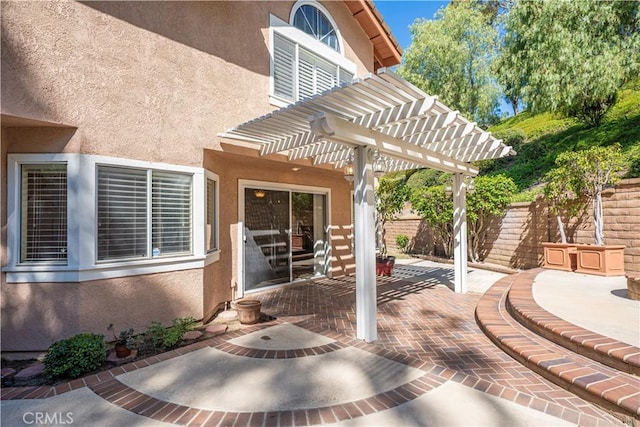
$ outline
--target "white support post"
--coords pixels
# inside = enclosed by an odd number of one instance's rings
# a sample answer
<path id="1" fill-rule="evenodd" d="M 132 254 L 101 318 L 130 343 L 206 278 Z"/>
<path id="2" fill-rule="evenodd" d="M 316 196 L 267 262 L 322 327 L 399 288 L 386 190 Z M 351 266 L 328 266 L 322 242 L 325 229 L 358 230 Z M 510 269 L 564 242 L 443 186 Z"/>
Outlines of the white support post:
<path id="1" fill-rule="evenodd" d="M 377 318 L 375 260 L 375 224 L 374 217 L 375 213 L 374 180 L 371 164 L 369 160 L 369 153 L 370 149 L 364 146 L 355 147 L 354 172 L 355 210 L 355 242 L 356 264 L 356 308 L 357 338 L 369 342 L 375 341 L 377 337 Z"/>
<path id="2" fill-rule="evenodd" d="M 466 186 L 464 182 L 464 175 L 460 173 L 453 174 L 453 193 L 454 215 L 454 288 L 456 293 L 467 293 L 467 229 L 466 206 Z"/>

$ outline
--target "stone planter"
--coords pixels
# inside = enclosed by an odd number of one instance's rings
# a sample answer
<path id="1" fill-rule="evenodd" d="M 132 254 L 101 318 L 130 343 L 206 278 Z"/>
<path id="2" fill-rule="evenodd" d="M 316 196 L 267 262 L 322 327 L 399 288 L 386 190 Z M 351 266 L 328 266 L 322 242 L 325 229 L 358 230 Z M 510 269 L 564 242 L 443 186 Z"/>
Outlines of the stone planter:
<path id="1" fill-rule="evenodd" d="M 629 298 L 636 300 L 640 300 L 640 274 L 634 275 L 636 276 L 627 275 L 627 294 Z"/>
<path id="2" fill-rule="evenodd" d="M 236 309 L 240 323 L 245 324 L 254 324 L 258 322 L 261 308 L 261 301 L 252 299 L 246 299 L 244 300 L 240 300 L 236 302 Z"/>
<path id="3" fill-rule="evenodd" d="M 621 276 L 625 274 L 624 267 L 624 250 L 625 246 L 621 245 L 605 245 L 601 246 L 593 245 L 577 245 L 577 265 L 576 272 L 590 274 L 605 276 Z"/>
<path id="4" fill-rule="evenodd" d="M 568 271 L 575 271 L 577 266 L 577 244 L 553 243 L 542 243 L 544 250 L 544 268 Z"/>

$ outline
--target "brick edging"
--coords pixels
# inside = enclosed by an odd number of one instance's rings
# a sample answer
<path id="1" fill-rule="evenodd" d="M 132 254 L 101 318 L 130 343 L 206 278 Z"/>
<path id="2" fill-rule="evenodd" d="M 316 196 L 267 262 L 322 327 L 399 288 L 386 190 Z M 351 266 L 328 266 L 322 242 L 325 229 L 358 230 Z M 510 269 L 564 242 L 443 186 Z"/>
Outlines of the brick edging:
<path id="1" fill-rule="evenodd" d="M 556 384 L 577 395 L 609 410 L 615 415 L 627 421 L 631 418 L 640 419 L 640 379 L 631 375 L 613 370 L 574 353 L 533 333 L 509 316 L 506 306 L 507 295 L 512 287 L 521 282 L 532 282 L 541 269 L 536 269 L 505 277 L 494 284 L 481 298 L 476 309 L 476 320 L 483 332 L 499 347 L 517 361 Z"/>
<path id="2" fill-rule="evenodd" d="M 635 375 L 640 375 L 640 348 L 631 345 L 586 329 L 564 320 L 545 310 L 535 302 L 533 295 L 533 281 L 516 281 L 511 287 L 506 300 L 507 308 L 514 318 L 529 329 L 546 338 L 574 352 L 621 371 Z M 536 269 L 538 273 L 543 269 Z"/>

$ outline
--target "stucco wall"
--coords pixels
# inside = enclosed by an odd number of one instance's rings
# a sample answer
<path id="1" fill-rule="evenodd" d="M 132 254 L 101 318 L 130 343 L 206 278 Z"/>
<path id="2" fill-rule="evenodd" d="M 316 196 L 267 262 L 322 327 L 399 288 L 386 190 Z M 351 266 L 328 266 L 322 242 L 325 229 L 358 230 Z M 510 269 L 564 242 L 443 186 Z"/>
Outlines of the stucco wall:
<path id="1" fill-rule="evenodd" d="M 84 153 L 206 168 L 220 175 L 220 261 L 199 270 L 78 283 L 7 284 L 2 273 L 2 324 L 3 351 L 43 349 L 53 340 L 85 330 L 103 332 L 110 321 L 121 327 L 144 327 L 149 320 L 169 321 L 178 315 L 200 317 L 212 314 L 220 304 L 232 298 L 237 262 L 236 255 L 238 179 L 268 180 L 332 188 L 333 252 L 333 274 L 341 274 L 354 268 L 350 252 L 350 191 L 339 172 L 310 168 L 308 162 L 304 173 L 294 174 L 287 163 L 260 161 L 255 156 L 245 161 L 240 156 L 204 159 L 216 150 L 225 150 L 218 133 L 277 108 L 269 103 L 269 13 L 287 22 L 294 2 L 39 2 L 5 1 L 0 4 L 2 33 L 1 60 L 2 114 L 70 126 L 61 128 L 2 123 L 1 263 L 6 266 L 6 162 L 8 153 Z M 340 29 L 345 56 L 356 64 L 358 76 L 373 71 L 373 46 L 343 2 L 322 2 Z M 113 318 L 125 312 L 122 326 Z"/>
<path id="2" fill-rule="evenodd" d="M 2 314 L 2 351 L 42 351 L 55 341 L 82 332 L 93 332 L 108 336 L 106 329 L 112 322 L 116 331 L 131 327 L 142 332 L 152 320 L 168 325 L 177 317 L 193 316 L 199 318 L 203 316 L 202 277 L 201 269 L 177 272 L 75 283 L 24 283 L 3 285 L 1 306 Z"/>
<path id="3" fill-rule="evenodd" d="M 221 258 L 218 268 L 220 278 L 229 278 L 225 285 L 233 288 L 238 282 L 238 231 L 237 224 L 240 217 L 238 198 L 239 179 L 327 188 L 331 189 L 331 207 L 332 275 L 351 274 L 354 269 L 350 238 L 351 228 L 351 187 L 343 177 L 342 171 L 313 167 L 307 162 L 288 163 L 283 156 L 271 156 L 269 160 L 257 158 L 256 152 L 252 150 L 243 150 L 223 144 L 223 151 L 206 151 L 205 166 L 220 176 L 220 222 L 233 225 L 227 229 L 221 230 L 220 239 Z M 292 170 L 293 166 L 301 168 L 297 171 Z"/>
<path id="4" fill-rule="evenodd" d="M 39 147 L 42 151 L 64 150 L 194 166 L 202 166 L 203 148 L 215 148 L 217 133 L 274 109 L 269 103 L 269 12 L 288 21 L 293 2 L 2 2 L 2 113 L 64 123 L 79 128 L 65 144 Z M 345 40 L 346 57 L 357 64 L 359 76 L 373 69 L 372 45 L 342 2 L 325 2 L 325 6 L 333 15 Z"/>
<path id="5" fill-rule="evenodd" d="M 543 254 L 541 243 L 560 241 L 555 217 L 549 214 L 548 208 L 543 201 L 536 203 L 519 203 L 511 205 L 503 218 L 497 218 L 492 221 L 481 254 L 486 262 L 517 268 L 528 269 L 541 265 Z M 607 189 L 603 194 L 604 224 L 605 243 L 613 245 L 625 245 L 625 271 L 630 272 L 640 272 L 640 187 L 640 179 L 621 180 L 614 188 Z M 412 251 L 416 253 L 432 254 L 432 239 L 429 235 L 430 231 L 422 224 L 419 218 L 409 217 L 392 222 L 387 228 L 387 239 L 395 246 L 395 236 L 400 233 L 408 234 L 415 242 L 426 242 L 426 244 L 414 244 Z M 593 223 L 588 206 L 586 212 L 578 219 L 574 219 L 566 230 L 568 242 L 593 244 Z"/>

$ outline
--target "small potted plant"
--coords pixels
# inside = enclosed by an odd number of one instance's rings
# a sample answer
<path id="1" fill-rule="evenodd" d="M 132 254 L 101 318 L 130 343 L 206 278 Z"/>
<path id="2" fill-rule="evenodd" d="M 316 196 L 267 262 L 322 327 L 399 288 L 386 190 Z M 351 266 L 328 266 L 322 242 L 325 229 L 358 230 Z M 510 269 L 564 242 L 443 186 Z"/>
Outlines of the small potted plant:
<path id="1" fill-rule="evenodd" d="M 380 179 L 376 193 L 376 206 L 377 218 L 379 229 L 379 240 L 380 252 L 376 259 L 376 274 L 380 275 L 391 276 L 395 261 L 395 257 L 387 255 L 386 234 L 385 226 L 388 221 L 393 220 L 396 215 L 402 210 L 406 197 L 406 186 L 403 178 L 390 178 L 384 177 Z"/>
<path id="2" fill-rule="evenodd" d="M 117 337 L 111 323 L 107 329 L 112 332 L 115 341 L 114 348 L 117 357 L 120 358 L 128 357 L 131 353 L 132 349 L 134 349 L 136 341 L 134 335 L 135 333 L 133 328 L 129 328 L 128 330 L 121 330 Z"/>

